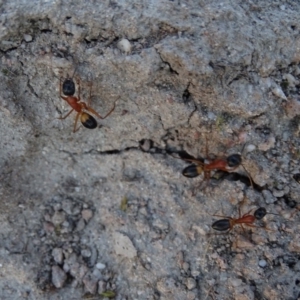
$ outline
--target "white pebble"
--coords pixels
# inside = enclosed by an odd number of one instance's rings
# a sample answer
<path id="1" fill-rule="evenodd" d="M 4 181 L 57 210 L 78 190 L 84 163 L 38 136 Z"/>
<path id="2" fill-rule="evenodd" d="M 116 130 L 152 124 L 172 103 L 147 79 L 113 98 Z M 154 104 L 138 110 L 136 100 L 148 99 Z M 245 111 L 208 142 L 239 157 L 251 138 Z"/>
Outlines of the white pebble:
<path id="1" fill-rule="evenodd" d="M 24 36 L 23 37 L 26 42 L 31 42 L 33 38 L 32 37 L 32 36 L 28 34 L 24 34 Z"/>
<path id="2" fill-rule="evenodd" d="M 273 94 L 278 97 L 282 99 L 287 100 L 287 99 L 284 93 L 280 87 L 278 86 L 276 86 L 272 91 Z"/>
<path id="3" fill-rule="evenodd" d="M 260 260 L 258 264 L 259 264 L 259 266 L 263 268 L 267 266 L 267 264 L 266 260 Z"/>
<path id="4" fill-rule="evenodd" d="M 283 77 L 284 80 L 285 78 L 288 82 L 288 84 L 290 87 L 294 87 L 295 85 L 296 83 L 297 85 L 297 81 L 293 75 L 289 74 L 284 74 Z"/>
<path id="5" fill-rule="evenodd" d="M 96 264 L 96 268 L 102 270 L 103 268 L 104 270 L 106 266 L 104 265 L 106 264 L 98 263 Z"/>
<path id="6" fill-rule="evenodd" d="M 247 145 L 245 149 L 246 153 L 248 153 L 254 151 L 256 148 L 256 146 L 252 144 L 248 144 L 250 145 Z"/>
<path id="7" fill-rule="evenodd" d="M 126 39 L 122 39 L 122 40 L 118 42 L 117 46 L 119 49 L 127 54 L 131 53 L 131 51 L 132 47 L 130 42 Z"/>

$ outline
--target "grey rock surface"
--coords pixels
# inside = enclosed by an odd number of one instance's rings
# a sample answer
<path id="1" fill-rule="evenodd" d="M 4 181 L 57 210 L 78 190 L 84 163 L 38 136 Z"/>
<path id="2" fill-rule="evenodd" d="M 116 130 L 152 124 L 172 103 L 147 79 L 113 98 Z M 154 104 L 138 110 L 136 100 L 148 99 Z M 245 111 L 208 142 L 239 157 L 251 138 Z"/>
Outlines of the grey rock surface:
<path id="1" fill-rule="evenodd" d="M 297 299 L 300 295 L 300 264 L 299 185 L 300 133 L 300 4 L 296 1 L 226 1 L 173 1 L 169 0 L 125 1 L 26 1 L 0 1 L 0 204 L 0 299 L 82 299 L 87 296 L 96 299 Z M 116 101 L 115 110 L 105 119 L 96 118 L 99 126 L 92 130 L 82 126 L 74 133 L 75 112 L 63 120 L 58 120 L 72 109 L 60 96 L 60 80 L 74 76 L 77 96 L 81 87 L 81 99 L 104 117 Z M 184 151 L 195 157 L 210 159 L 240 152 L 243 163 L 230 174 L 211 171 L 211 181 L 201 183 L 204 174 L 192 179 L 182 176 L 182 170 L 192 162 L 175 158 Z M 236 226 L 228 233 L 220 234 L 211 228 L 211 224 L 222 216 L 238 218 L 240 214 L 252 213 L 257 207 L 266 207 L 267 215 L 253 224 L 257 227 Z"/>

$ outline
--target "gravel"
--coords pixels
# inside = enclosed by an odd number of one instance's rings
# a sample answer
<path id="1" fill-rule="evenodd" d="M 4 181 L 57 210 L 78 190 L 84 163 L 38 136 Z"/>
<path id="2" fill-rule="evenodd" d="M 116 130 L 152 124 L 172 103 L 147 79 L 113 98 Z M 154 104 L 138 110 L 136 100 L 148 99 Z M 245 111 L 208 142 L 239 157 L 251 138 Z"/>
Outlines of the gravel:
<path id="1" fill-rule="evenodd" d="M 2 2 L 0 34 L 0 188 L 1 200 L 0 221 L 0 299 L 82 299 L 87 297 L 109 299 L 223 299 L 225 294 L 228 299 L 297 299 L 299 295 L 299 205 L 300 59 L 299 16 L 300 4 L 296 1 L 169 1 L 101 1 L 96 5 L 88 0 L 83 6 L 80 1 L 46 2 L 33 0 Z M 73 79 L 77 85 L 75 95 L 94 109 L 87 112 L 97 119 L 97 127 L 92 130 L 82 126 L 74 133 L 75 111 L 63 120 L 57 119 L 70 111 L 70 105 L 60 97 L 60 80 Z M 242 155 L 242 164 L 230 174 L 212 171 L 210 180 L 202 183 L 203 173 L 193 178 L 183 177 L 182 170 L 193 163 L 189 155 L 208 161 L 234 154 Z M 218 218 L 238 218 L 247 213 L 251 214 L 259 207 L 265 207 L 268 213 L 263 219 L 254 221 L 254 227 L 236 225 L 229 233 L 218 234 L 210 227 Z M 93 111 L 104 117 L 111 109 L 116 100 L 116 107 L 108 117 L 100 119 Z"/>

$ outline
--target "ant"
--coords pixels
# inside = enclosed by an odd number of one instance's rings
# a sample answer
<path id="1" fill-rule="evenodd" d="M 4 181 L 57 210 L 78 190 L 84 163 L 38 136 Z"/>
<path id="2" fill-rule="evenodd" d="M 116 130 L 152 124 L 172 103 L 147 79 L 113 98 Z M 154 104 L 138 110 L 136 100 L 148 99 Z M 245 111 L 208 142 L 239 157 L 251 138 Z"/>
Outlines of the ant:
<path id="1" fill-rule="evenodd" d="M 196 159 L 189 155 L 188 154 L 188 158 L 182 158 L 183 160 L 188 161 L 194 164 L 190 165 L 183 169 L 182 175 L 189 178 L 193 178 L 198 176 L 204 173 L 204 180 L 209 182 L 211 176 L 211 172 L 216 170 L 218 171 L 222 171 L 227 173 L 232 172 L 240 166 L 242 166 L 247 174 L 251 185 L 253 187 L 252 179 L 242 164 L 242 156 L 239 154 L 232 154 L 226 157 L 214 159 L 213 160 L 209 159 L 206 161 L 202 159 Z M 209 152 L 206 146 L 206 154 Z M 176 158 L 178 157 L 172 156 Z M 202 181 L 200 184 L 201 185 Z"/>
<path id="2" fill-rule="evenodd" d="M 195 163 L 191 165 L 186 167 L 182 172 L 182 174 L 186 177 L 193 178 L 198 176 L 204 172 L 204 178 L 208 180 L 211 176 L 211 171 L 216 170 L 224 171 L 227 172 L 231 172 L 233 171 L 241 165 L 242 160 L 241 155 L 237 154 L 233 154 L 225 158 L 221 158 L 213 160 L 207 163 L 200 161 L 202 160 L 194 159 L 183 159 Z"/>
<path id="3" fill-rule="evenodd" d="M 103 117 L 96 112 L 95 110 L 90 107 L 91 98 L 92 82 L 89 83 L 90 89 L 88 105 L 80 99 L 81 88 L 80 84 L 80 80 L 81 79 L 77 78 L 76 82 L 78 86 L 78 96 L 76 97 L 74 96 L 75 92 L 75 84 L 73 78 L 76 70 L 75 69 L 73 76 L 65 78 L 62 83 L 62 76 L 60 79 L 60 97 L 68 103 L 72 108 L 64 117 L 57 118 L 62 120 L 66 118 L 75 110 L 77 113 L 75 120 L 73 132 L 78 131 L 79 127 L 76 129 L 77 124 L 79 117 L 83 126 L 89 129 L 93 129 L 97 127 L 97 121 L 92 115 L 87 112 L 89 112 L 95 115 L 100 119 L 104 119 L 110 115 L 114 111 L 116 100 L 111 110 Z"/>
<path id="4" fill-rule="evenodd" d="M 267 213 L 266 209 L 262 207 L 259 207 L 261 208 L 256 209 L 253 215 L 250 214 L 251 210 L 247 213 L 237 218 L 226 217 L 225 219 L 221 219 L 217 221 L 216 221 L 212 224 L 212 228 L 215 230 L 224 232 L 225 231 L 231 231 L 235 225 L 240 225 L 243 229 L 244 230 L 243 224 L 250 227 L 261 228 L 263 227 L 256 226 L 253 224 L 256 220 L 260 220 L 264 218 L 264 217 Z M 241 215 L 240 210 L 239 211 L 239 215 Z M 214 215 L 217 216 L 219 215 Z"/>

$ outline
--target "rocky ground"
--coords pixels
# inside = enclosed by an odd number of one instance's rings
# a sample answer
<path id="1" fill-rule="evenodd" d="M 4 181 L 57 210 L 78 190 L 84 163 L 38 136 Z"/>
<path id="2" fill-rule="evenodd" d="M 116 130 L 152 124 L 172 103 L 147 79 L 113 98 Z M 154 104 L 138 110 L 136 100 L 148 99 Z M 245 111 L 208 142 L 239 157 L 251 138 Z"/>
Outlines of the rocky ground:
<path id="1" fill-rule="evenodd" d="M 278 299 L 291 300 L 300 298 L 300 235 L 299 214 L 300 168 L 299 164 L 300 102 L 300 4 L 296 1 L 254 1 L 195 1 L 140 0 L 124 1 L 20 1 L 1 2 L 0 24 L 0 196 L 0 299 L 215 299 Z M 76 81 L 80 77 L 81 99 L 87 103 L 92 82 L 91 107 L 103 116 L 116 104 L 116 109 L 93 130 L 82 127 L 73 134 L 75 113 L 64 120 L 56 119 L 69 111 L 70 107 L 59 95 L 60 77 L 73 77 Z M 224 157 L 238 152 L 242 157 L 242 165 L 231 174 L 211 173 L 211 181 L 200 184 L 203 175 L 193 178 L 184 177 L 181 171 L 192 163 L 179 158 L 188 154 L 198 158 Z M 210 227 L 219 218 L 216 214 L 235 218 L 259 207 L 265 207 L 268 213 L 261 221 L 255 220 L 255 227 L 236 227 L 228 233 L 221 234 Z"/>

